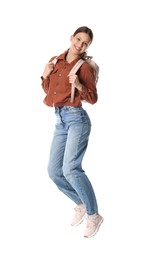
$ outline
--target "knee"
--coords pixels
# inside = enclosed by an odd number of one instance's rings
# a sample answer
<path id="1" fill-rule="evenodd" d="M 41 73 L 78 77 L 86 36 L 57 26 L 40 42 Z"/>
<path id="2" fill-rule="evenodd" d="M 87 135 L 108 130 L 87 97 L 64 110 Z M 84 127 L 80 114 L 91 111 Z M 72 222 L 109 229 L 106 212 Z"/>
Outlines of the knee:
<path id="1" fill-rule="evenodd" d="M 84 171 L 81 166 L 81 165 L 70 163 L 64 163 L 63 168 L 63 174 L 65 178 L 66 178 L 69 183 L 71 183 L 77 179 L 78 178 L 83 176 L 85 172 Z"/>
<path id="2" fill-rule="evenodd" d="M 64 177 L 68 180 L 67 181 L 71 182 L 70 181 L 74 176 L 74 171 L 73 167 L 70 166 L 70 164 L 64 164 L 63 169 L 63 173 Z"/>

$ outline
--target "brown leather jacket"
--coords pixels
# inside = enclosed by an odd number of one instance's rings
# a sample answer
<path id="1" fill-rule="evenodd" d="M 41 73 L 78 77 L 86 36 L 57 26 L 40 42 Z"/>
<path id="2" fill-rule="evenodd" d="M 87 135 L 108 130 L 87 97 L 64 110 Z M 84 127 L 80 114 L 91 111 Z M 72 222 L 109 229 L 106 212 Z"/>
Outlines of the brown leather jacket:
<path id="1" fill-rule="evenodd" d="M 52 107 L 61 106 L 82 106 L 82 101 L 84 100 L 89 103 L 92 104 L 96 103 L 98 98 L 96 86 L 92 67 L 86 62 L 82 64 L 82 65 L 78 71 L 77 74 L 82 85 L 82 90 L 81 92 L 76 89 L 75 90 L 74 100 L 71 104 L 70 98 L 71 96 L 71 84 L 69 83 L 68 76 L 69 73 L 75 64 L 79 59 L 80 58 L 76 59 L 70 63 L 67 62 L 65 58 L 67 53 L 67 51 L 58 56 L 58 61 L 55 66 L 54 70 L 53 70 L 48 78 L 44 79 L 41 77 L 42 81 L 42 85 L 43 89 L 46 94 L 46 95 L 43 102 L 47 105 Z M 55 57 L 53 57 L 49 60 L 51 61 Z"/>

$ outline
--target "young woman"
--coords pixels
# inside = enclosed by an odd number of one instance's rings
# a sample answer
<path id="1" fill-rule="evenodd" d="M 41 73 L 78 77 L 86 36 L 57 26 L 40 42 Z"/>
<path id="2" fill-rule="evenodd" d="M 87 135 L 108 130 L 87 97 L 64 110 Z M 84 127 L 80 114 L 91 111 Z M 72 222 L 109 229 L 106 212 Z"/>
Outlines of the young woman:
<path id="1" fill-rule="evenodd" d="M 84 237 L 91 237 L 96 234 L 100 226 L 103 221 L 103 217 L 98 212 L 98 207 L 96 197 L 91 182 L 82 168 L 82 162 L 88 143 L 91 127 L 90 119 L 87 113 L 82 106 L 82 101 L 84 100 L 91 104 L 95 104 L 98 98 L 94 74 L 93 68 L 86 62 L 84 62 L 76 74 L 69 73 L 78 60 L 86 56 L 86 51 L 92 42 L 93 40 L 93 33 L 91 29 L 83 25 L 82 27 L 78 28 L 70 38 L 71 44 L 68 50 L 61 54 L 57 58 L 57 62 L 54 66 L 52 62 L 55 56 L 52 57 L 45 67 L 42 78 L 42 87 L 46 94 L 44 102 L 47 106 L 54 107 L 56 116 L 56 124 L 49 157 L 48 168 L 48 172 L 49 176 L 59 189 L 76 204 L 74 217 L 71 223 L 72 226 L 76 226 L 82 222 L 86 217 L 87 223 L 84 233 Z M 75 86 L 75 92 L 73 101 L 71 101 L 71 85 Z"/>

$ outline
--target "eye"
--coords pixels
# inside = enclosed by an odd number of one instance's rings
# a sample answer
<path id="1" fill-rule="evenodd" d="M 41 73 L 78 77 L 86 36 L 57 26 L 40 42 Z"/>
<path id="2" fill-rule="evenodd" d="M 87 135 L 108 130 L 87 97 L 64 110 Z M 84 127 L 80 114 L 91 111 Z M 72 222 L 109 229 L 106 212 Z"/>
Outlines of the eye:
<path id="1" fill-rule="evenodd" d="M 88 47 L 88 43 L 84 42 L 84 44 L 87 48 Z"/>
<path id="2" fill-rule="evenodd" d="M 77 41 L 82 43 L 82 46 L 85 46 L 86 49 L 89 45 L 89 43 L 87 42 L 82 42 L 82 39 L 79 37 L 75 37 Z"/>
<path id="3" fill-rule="evenodd" d="M 75 38 L 79 41 L 80 41 L 80 38 L 79 37 Z"/>

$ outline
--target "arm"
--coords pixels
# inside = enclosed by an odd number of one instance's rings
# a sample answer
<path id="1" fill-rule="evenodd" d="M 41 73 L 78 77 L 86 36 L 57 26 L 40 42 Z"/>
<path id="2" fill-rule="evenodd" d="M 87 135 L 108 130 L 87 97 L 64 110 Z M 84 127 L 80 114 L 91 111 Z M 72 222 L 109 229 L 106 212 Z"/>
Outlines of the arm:
<path id="1" fill-rule="evenodd" d="M 81 67 L 78 73 L 78 75 L 74 74 L 70 74 L 69 77 L 69 81 L 72 85 L 73 83 L 76 89 L 77 88 L 81 97 L 81 99 L 86 101 L 87 102 L 91 104 L 95 104 L 96 103 L 98 98 L 96 86 L 94 75 L 94 72 L 92 67 L 90 67 L 90 65 L 86 63 L 84 63 Z"/>
<path id="2" fill-rule="evenodd" d="M 46 94 L 47 94 L 47 93 L 49 89 L 49 76 L 53 70 L 55 65 L 56 64 L 52 63 L 53 57 L 45 66 L 43 73 L 43 75 L 41 77 L 42 82 L 41 84 L 43 89 Z"/>

